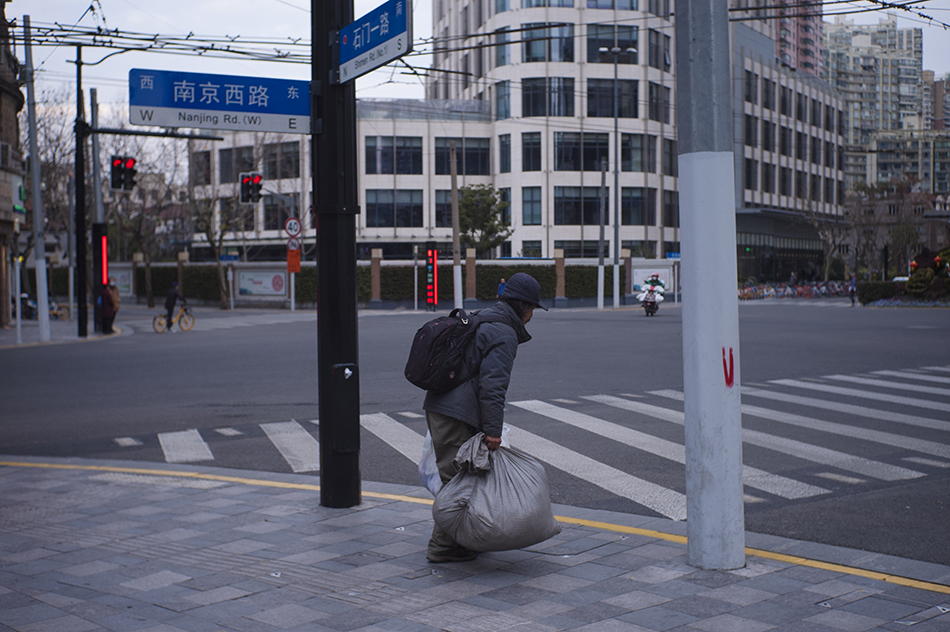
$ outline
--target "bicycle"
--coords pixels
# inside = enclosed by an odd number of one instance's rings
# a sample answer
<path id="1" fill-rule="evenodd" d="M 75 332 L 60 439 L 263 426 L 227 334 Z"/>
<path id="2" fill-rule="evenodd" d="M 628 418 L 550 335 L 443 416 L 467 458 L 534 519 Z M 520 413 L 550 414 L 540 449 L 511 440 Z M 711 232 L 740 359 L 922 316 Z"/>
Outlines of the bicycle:
<path id="1" fill-rule="evenodd" d="M 171 325 L 177 324 L 182 331 L 187 331 L 191 330 L 195 322 L 194 316 L 190 313 L 190 309 L 185 305 L 181 305 L 177 314 L 172 318 Z M 156 333 L 162 333 L 171 328 L 168 325 L 166 314 L 160 313 L 153 318 L 153 328 Z"/>

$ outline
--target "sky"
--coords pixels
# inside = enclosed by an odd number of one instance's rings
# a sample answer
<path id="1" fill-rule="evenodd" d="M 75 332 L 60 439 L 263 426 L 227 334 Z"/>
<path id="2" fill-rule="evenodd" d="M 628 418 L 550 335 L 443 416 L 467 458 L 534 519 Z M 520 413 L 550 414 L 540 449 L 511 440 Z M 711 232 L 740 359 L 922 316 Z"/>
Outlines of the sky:
<path id="1" fill-rule="evenodd" d="M 18 28 L 22 25 L 22 16 L 28 13 L 34 26 L 56 23 L 65 26 L 101 27 L 145 34 L 235 36 L 266 38 L 310 39 L 309 0 L 86 0 L 13 0 L 6 5 L 6 19 L 16 19 Z M 92 66 L 111 51 L 99 48 L 83 48 L 83 86 L 87 96 L 89 88 L 96 88 L 100 107 L 125 107 L 128 102 L 128 71 L 132 68 L 175 70 L 228 75 L 263 76 L 286 79 L 310 80 L 310 65 L 132 52 L 116 55 Z M 392 64 L 356 80 L 357 98 L 425 98 L 421 80 L 399 64 Z M 33 61 L 36 72 L 38 93 L 45 88 L 73 86 L 75 79 L 75 47 L 44 47 L 33 48 Z M 923 67 L 942 77 L 950 73 L 950 31 L 900 12 L 898 16 L 901 28 L 922 27 L 924 36 Z M 418 43 L 431 35 L 432 0 L 407 0 L 413 4 L 413 35 L 417 51 L 432 49 Z M 923 0 L 917 4 L 923 13 L 950 24 L 950 0 Z M 354 0 L 355 16 L 359 17 L 382 4 L 382 0 Z M 874 12 L 848 16 L 860 24 L 876 24 L 884 13 Z M 404 59 L 414 67 L 424 69 L 430 63 L 431 55 L 416 55 Z M 18 48 L 16 53 L 21 62 L 25 61 L 24 49 Z M 871 6 L 861 0 L 857 6 Z"/>

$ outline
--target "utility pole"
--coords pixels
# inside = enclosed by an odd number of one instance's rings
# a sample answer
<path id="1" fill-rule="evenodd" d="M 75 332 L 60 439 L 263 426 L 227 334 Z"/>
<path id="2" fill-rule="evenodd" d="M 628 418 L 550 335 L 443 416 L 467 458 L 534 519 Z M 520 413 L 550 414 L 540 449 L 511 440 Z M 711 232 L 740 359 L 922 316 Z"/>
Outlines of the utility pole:
<path id="1" fill-rule="evenodd" d="M 93 132 L 91 145 L 92 161 L 92 181 L 95 219 L 93 225 L 93 235 L 107 235 L 107 230 L 105 224 L 100 176 L 99 135 Z M 98 299 L 106 285 L 103 270 L 108 268 L 107 252 L 103 252 L 101 245 L 97 243 L 95 236 L 92 244 L 94 259 L 92 286 L 94 331 L 102 331 L 101 308 Z M 94 87 L 90 92 L 90 109 L 91 125 L 93 130 L 98 129 L 98 112 L 97 91 Z"/>
<path id="2" fill-rule="evenodd" d="M 30 130 L 30 150 L 31 158 L 33 213 L 34 258 L 36 277 L 37 304 L 40 342 L 49 342 L 51 338 L 45 242 L 45 220 L 43 209 L 41 171 L 38 149 L 34 76 L 32 54 L 30 16 L 26 15 L 24 19 L 24 33 L 28 98 L 28 122 Z M 18 290 L 16 300 L 18 304 L 18 317 L 22 308 Z"/>
<path id="3" fill-rule="evenodd" d="M 76 151 L 75 156 L 75 188 L 76 200 L 75 204 L 76 282 L 78 337 L 85 338 L 88 334 L 86 250 L 86 237 L 85 198 L 86 194 L 85 171 L 85 139 L 87 131 L 84 116 L 82 81 L 82 46 L 76 46 L 77 80 L 77 112 L 75 124 Z"/>
<path id="4" fill-rule="evenodd" d="M 727 4 L 716 0 L 675 0 L 676 70 L 679 180 L 682 220 L 683 332 L 688 563 L 699 568 L 725 570 L 745 565 L 738 310 L 734 289 L 737 270 L 731 82 L 730 77 L 730 43 Z"/>
<path id="5" fill-rule="evenodd" d="M 606 187 L 607 159 L 603 158 L 601 162 L 601 177 L 599 215 L 598 266 L 597 289 L 597 308 L 600 310 L 604 309 L 605 279 L 605 271 L 604 267 L 605 263 L 604 250 L 606 207 L 606 200 L 607 200 Z"/>
<path id="6" fill-rule="evenodd" d="M 459 204 L 459 195 L 457 179 L 457 149 L 455 141 L 450 141 L 451 208 L 452 220 L 453 260 L 453 276 L 454 306 L 457 310 L 463 307 L 462 282 L 460 251 L 460 227 Z M 473 260 L 470 265 L 475 265 Z"/>
<path id="7" fill-rule="evenodd" d="M 357 304 L 356 279 L 356 217 L 359 213 L 358 186 L 355 82 L 339 83 L 338 31 L 354 20 L 353 0 L 311 0 L 312 29 L 311 134 L 314 150 L 312 173 L 318 279 L 317 315 L 321 506 L 340 508 L 351 507 L 360 504 L 361 486 L 359 466 L 360 438 Z"/>

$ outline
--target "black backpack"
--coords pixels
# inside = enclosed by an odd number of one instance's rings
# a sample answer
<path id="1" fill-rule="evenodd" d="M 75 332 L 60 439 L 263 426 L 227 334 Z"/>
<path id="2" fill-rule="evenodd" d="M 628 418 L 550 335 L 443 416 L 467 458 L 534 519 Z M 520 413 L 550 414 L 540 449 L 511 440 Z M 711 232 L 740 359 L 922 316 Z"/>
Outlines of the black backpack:
<path id="1" fill-rule="evenodd" d="M 406 379 L 418 387 L 437 394 L 448 392 L 473 377 L 475 372 L 469 373 L 464 364 L 466 350 L 473 340 L 479 325 L 484 322 L 503 322 L 503 316 L 492 314 L 467 313 L 462 309 L 453 309 L 448 316 L 440 317 L 428 322 L 419 329 L 414 336 L 405 370 Z"/>

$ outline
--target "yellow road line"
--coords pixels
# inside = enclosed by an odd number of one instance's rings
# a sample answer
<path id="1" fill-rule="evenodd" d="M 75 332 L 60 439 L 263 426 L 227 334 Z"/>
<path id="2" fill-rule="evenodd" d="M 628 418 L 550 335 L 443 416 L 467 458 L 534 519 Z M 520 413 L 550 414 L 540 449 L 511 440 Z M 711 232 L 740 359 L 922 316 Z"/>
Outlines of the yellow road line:
<path id="1" fill-rule="evenodd" d="M 10 461 L 0 461 L 0 466 L 71 470 L 100 471 L 209 480 L 254 486 L 313 491 L 320 491 L 319 485 L 278 481 L 183 471 L 130 467 Z M 950 586 L 832 563 L 747 547 L 745 551 L 746 555 L 777 561 L 793 565 L 822 569 L 847 575 L 857 576 L 937 593 L 950 594 Z M 687 537 L 653 530 L 577 518 L 554 516 L 559 522 L 619 533 L 643 536 L 686 545 Z M 362 496 L 378 499 L 433 505 L 434 500 L 403 495 L 363 491 Z"/>

